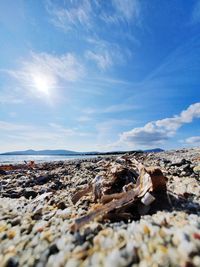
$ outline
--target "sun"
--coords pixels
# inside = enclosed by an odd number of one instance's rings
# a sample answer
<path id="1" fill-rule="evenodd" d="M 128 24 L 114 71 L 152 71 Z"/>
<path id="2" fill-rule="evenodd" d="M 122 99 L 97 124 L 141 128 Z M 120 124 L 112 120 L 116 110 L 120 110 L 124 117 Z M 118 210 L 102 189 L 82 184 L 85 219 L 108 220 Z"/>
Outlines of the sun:
<path id="1" fill-rule="evenodd" d="M 51 93 L 53 88 L 54 82 L 52 78 L 50 76 L 43 73 L 41 73 L 35 72 L 37 73 L 33 73 L 32 78 L 32 84 L 34 89 L 35 89 L 42 95 L 50 96 Z"/>

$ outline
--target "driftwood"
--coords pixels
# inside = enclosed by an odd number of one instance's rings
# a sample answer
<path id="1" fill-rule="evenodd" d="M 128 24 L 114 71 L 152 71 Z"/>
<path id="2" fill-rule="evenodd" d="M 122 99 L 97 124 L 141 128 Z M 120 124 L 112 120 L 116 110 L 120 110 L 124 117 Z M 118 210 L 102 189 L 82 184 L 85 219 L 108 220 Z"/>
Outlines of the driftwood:
<path id="1" fill-rule="evenodd" d="M 91 192 L 93 187 L 92 188 L 92 184 L 89 185 L 85 188 L 81 190 L 80 190 L 76 193 L 73 195 L 72 199 L 71 199 L 73 204 L 76 204 L 79 200 L 81 198 L 87 194 Z"/>
<path id="2" fill-rule="evenodd" d="M 78 192 L 74 195 L 72 199 L 73 203 L 75 203 L 79 200 L 86 194 L 93 193 L 94 198 L 94 202 L 98 202 L 100 203 L 96 208 L 96 206 L 86 215 L 79 218 L 75 219 L 74 224 L 72 226 L 72 231 L 77 231 L 84 225 L 97 218 L 105 216 L 106 214 L 108 218 L 110 214 L 113 217 L 117 212 L 119 216 L 122 211 L 122 216 L 131 217 L 130 213 L 126 211 L 127 207 L 134 205 L 139 199 L 141 204 L 141 205 L 148 206 L 156 199 L 152 194 L 159 191 L 166 191 L 166 179 L 163 174 L 161 170 L 157 167 L 146 167 L 134 159 L 129 162 L 131 166 L 134 165 L 136 169 L 132 172 L 134 177 L 131 177 L 131 173 L 127 166 L 121 166 L 117 163 L 112 165 L 104 175 L 98 176 L 94 179 L 93 183 L 84 189 Z M 116 183 L 121 185 L 120 190 L 122 191 L 118 192 L 118 187 L 116 193 L 111 191 L 116 187 Z M 138 177 L 134 185 L 136 170 L 138 171 Z M 149 210 L 147 207 L 145 210 Z"/>
<path id="3" fill-rule="evenodd" d="M 103 216 L 104 214 L 119 208 L 130 203 L 135 200 L 135 199 L 137 195 L 137 191 L 130 191 L 126 193 L 119 199 L 118 200 L 114 200 L 104 205 L 102 205 L 95 210 L 94 210 L 87 215 L 85 216 L 83 216 L 77 219 L 75 219 L 75 223 L 72 226 L 72 231 L 76 231 L 85 224 L 89 222 L 95 218 L 100 217 L 98 216 Z"/>

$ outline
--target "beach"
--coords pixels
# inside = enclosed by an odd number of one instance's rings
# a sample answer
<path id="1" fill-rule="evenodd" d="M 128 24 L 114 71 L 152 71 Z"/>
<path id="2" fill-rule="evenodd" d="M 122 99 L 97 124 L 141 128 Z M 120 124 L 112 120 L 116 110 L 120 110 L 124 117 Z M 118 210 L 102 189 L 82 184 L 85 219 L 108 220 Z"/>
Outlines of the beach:
<path id="1" fill-rule="evenodd" d="M 29 166 L 16 164 L 12 169 L 0 170 L 0 262 L 2 267 L 32 266 L 43 267 L 41 266 L 53 267 L 104 266 L 108 267 L 113 266 L 119 267 L 124 266 L 182 266 L 187 267 L 200 265 L 200 192 L 199 188 L 200 174 L 200 148 L 176 150 L 156 153 L 138 153 L 127 156 L 131 159 L 135 159 L 146 166 L 159 166 L 166 178 L 167 189 L 170 193 L 169 201 L 167 206 L 162 206 L 162 198 L 158 197 L 156 209 L 150 209 L 142 214 L 139 209 L 134 219 L 121 220 L 97 218 L 91 220 L 74 232 L 72 226 L 78 218 L 88 214 L 91 208 L 99 203 L 94 204 L 94 197 L 92 193 L 83 195 L 75 204 L 72 200 L 74 195 L 85 188 L 94 181 L 95 177 L 106 171 L 108 163 L 133 171 L 127 162 L 124 168 L 124 156 L 99 156 L 91 158 L 39 163 Z"/>

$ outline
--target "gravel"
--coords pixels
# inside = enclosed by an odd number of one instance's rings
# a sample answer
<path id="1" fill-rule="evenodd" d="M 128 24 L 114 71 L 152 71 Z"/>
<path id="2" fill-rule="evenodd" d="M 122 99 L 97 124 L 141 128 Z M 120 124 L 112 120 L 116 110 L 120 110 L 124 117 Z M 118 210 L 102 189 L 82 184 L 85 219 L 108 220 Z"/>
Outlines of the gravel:
<path id="1" fill-rule="evenodd" d="M 35 170 L 14 170 L 0 173 L 0 266 L 4 267 L 33 266 L 61 267 L 112 266 L 118 267 L 127 266 L 182 266 L 187 267 L 200 265 L 200 192 L 199 188 L 200 172 L 200 148 L 195 148 L 145 154 L 146 153 L 137 153 L 136 158 L 147 166 L 155 165 L 160 167 L 168 179 L 167 186 L 171 193 L 171 205 L 169 209 L 160 208 L 145 215 L 136 221 L 121 222 L 99 221 L 92 221 L 76 233 L 72 233 L 70 228 L 75 218 L 86 214 L 92 201 L 91 196 L 86 196 L 74 206 L 70 199 L 77 190 L 82 188 L 96 177 L 101 170 L 100 161 L 105 158 L 99 157 L 90 159 L 38 164 Z M 116 156 L 106 157 L 107 161 L 116 161 Z"/>

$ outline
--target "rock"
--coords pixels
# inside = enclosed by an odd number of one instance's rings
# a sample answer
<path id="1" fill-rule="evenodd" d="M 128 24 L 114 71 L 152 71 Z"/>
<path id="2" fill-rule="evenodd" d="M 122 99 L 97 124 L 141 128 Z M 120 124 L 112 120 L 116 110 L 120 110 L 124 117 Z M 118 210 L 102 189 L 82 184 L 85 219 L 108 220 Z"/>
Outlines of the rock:
<path id="1" fill-rule="evenodd" d="M 75 167 L 75 168 L 80 169 L 81 165 L 81 164 L 82 163 L 78 162 Z"/>
<path id="2" fill-rule="evenodd" d="M 0 169 L 0 175 L 6 175 L 7 174 L 6 171 Z"/>
<path id="3" fill-rule="evenodd" d="M 15 198 L 20 198 L 22 194 L 22 192 L 20 191 L 11 190 L 7 190 L 6 192 L 2 194 L 4 197 Z"/>
<path id="4" fill-rule="evenodd" d="M 10 240 L 14 238 L 16 235 L 16 231 L 11 229 L 7 232 L 7 236 L 9 240 L 10 238 Z"/>
<path id="5" fill-rule="evenodd" d="M 35 209 L 32 215 L 32 219 L 37 220 L 39 220 L 42 216 L 43 209 L 43 205 L 41 204 L 39 204 Z"/>
<path id="6" fill-rule="evenodd" d="M 49 248 L 49 256 L 55 254 L 56 254 L 60 251 L 59 250 L 56 244 L 52 244 Z"/>
<path id="7" fill-rule="evenodd" d="M 63 210 L 67 207 L 66 206 L 65 202 L 62 201 L 57 204 L 57 208 Z"/>
<path id="8" fill-rule="evenodd" d="M 72 212 L 71 208 L 67 208 L 63 210 L 58 210 L 56 214 L 58 214 L 56 215 L 63 219 L 67 219 L 71 217 Z"/>
<path id="9" fill-rule="evenodd" d="M 194 173 L 196 174 L 200 174 L 200 165 L 196 166 L 193 168 Z"/>
<path id="10" fill-rule="evenodd" d="M 171 163 L 171 160 L 165 159 L 166 158 L 162 159 L 163 163 L 166 165 Z"/>
<path id="11" fill-rule="evenodd" d="M 192 170 L 190 163 L 188 163 L 182 166 L 181 167 L 180 169 L 185 172 L 187 173 L 185 174 L 190 176 L 193 172 L 193 168 Z"/>
<path id="12" fill-rule="evenodd" d="M 35 182 L 35 184 L 42 185 L 47 183 L 47 182 L 52 178 L 47 175 L 44 176 L 42 176 L 36 177 Z"/>
<path id="13" fill-rule="evenodd" d="M 180 174 L 180 176 L 186 176 L 186 172 L 184 171 L 183 170 Z"/>
<path id="14" fill-rule="evenodd" d="M 179 167 L 183 165 L 188 164 L 188 163 L 191 164 L 191 162 L 190 161 L 185 159 L 184 157 L 183 159 L 179 160 L 176 161 L 171 163 L 170 166 L 174 166 Z"/>
<path id="15" fill-rule="evenodd" d="M 24 190 L 23 193 L 24 197 L 28 199 L 31 197 L 34 198 L 38 195 L 38 193 L 32 190 Z"/>
<path id="16" fill-rule="evenodd" d="M 17 257 L 10 257 L 7 262 L 6 265 L 6 267 L 18 267 L 19 266 L 19 262 Z"/>
<path id="17" fill-rule="evenodd" d="M 15 218 L 10 222 L 12 226 L 15 226 L 20 224 L 21 223 L 21 219 L 19 218 Z"/>
<path id="18" fill-rule="evenodd" d="M 123 164 L 127 163 L 126 162 L 126 160 L 125 159 L 121 157 L 117 157 L 116 159 L 116 163 Z"/>
<path id="19" fill-rule="evenodd" d="M 51 186 L 50 188 L 54 190 L 57 190 L 62 189 L 63 183 L 61 181 L 57 180 L 55 181 L 54 182 Z"/>

